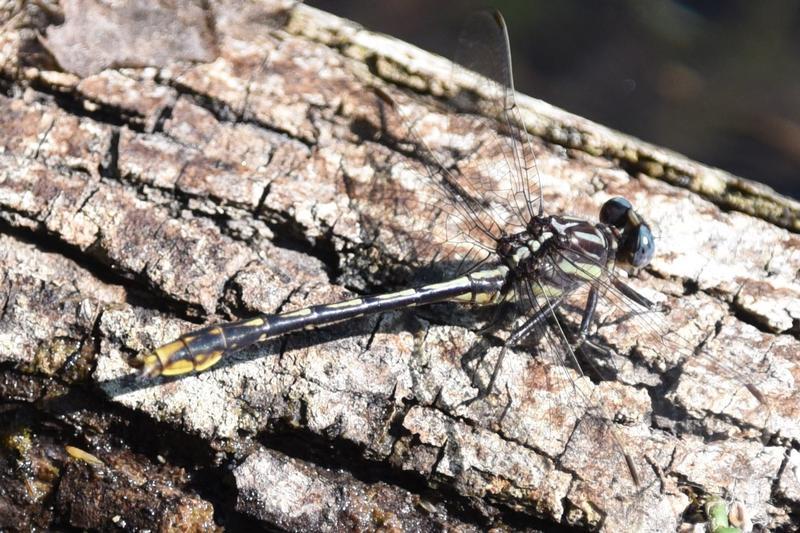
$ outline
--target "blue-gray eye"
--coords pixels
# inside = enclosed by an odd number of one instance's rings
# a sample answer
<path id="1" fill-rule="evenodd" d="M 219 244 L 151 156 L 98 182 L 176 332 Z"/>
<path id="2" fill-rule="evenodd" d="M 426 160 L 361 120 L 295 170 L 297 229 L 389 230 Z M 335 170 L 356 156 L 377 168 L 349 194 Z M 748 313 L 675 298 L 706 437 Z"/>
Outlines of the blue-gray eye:
<path id="1" fill-rule="evenodd" d="M 627 199 L 620 197 L 614 197 L 606 202 L 602 207 L 600 213 L 600 221 L 605 224 L 614 226 L 621 229 L 628 223 L 628 214 L 632 207 L 631 203 Z"/>
<path id="2" fill-rule="evenodd" d="M 644 222 L 638 225 L 630 228 L 625 232 L 624 241 L 622 248 L 625 256 L 625 260 L 632 266 L 636 268 L 641 268 L 646 266 L 650 263 L 655 251 L 655 242 L 650 228 Z"/>

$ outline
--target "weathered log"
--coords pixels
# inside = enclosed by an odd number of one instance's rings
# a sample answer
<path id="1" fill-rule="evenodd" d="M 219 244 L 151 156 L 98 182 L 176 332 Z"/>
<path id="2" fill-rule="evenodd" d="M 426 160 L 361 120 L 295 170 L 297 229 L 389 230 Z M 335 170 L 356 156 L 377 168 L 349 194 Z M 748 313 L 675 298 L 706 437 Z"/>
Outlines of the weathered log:
<path id="1" fill-rule="evenodd" d="M 798 360 L 800 353 L 800 206 L 766 188 L 626 136 L 528 97 L 519 96 L 523 122 L 531 133 L 549 211 L 593 214 L 608 196 L 626 195 L 656 228 L 658 254 L 635 287 L 668 304 L 667 322 L 699 356 L 651 351 L 626 337 L 625 323 L 604 325 L 599 332 L 630 358 L 614 362 L 617 381 L 593 382 L 516 348 L 507 355 L 497 390 L 479 399 L 472 373 L 485 374 L 498 350 L 489 349 L 486 362 L 472 360 L 481 336 L 430 311 L 393 313 L 268 342 L 242 351 L 206 373 L 181 379 L 137 381 L 129 359 L 202 323 L 341 300 L 353 289 L 373 292 L 396 286 L 411 260 L 388 239 L 398 223 L 368 191 L 375 175 L 420 163 L 397 146 L 404 126 L 383 121 L 377 90 L 405 96 L 433 122 L 424 138 L 435 145 L 437 127 L 458 129 L 458 112 L 432 103 L 455 92 L 449 62 L 309 7 L 289 3 L 228 1 L 197 7 L 192 4 L 153 8 L 134 3 L 114 13 L 89 2 L 67 2 L 64 13 L 33 3 L 7 15 L 0 43 L 3 93 L 0 97 L 0 341 L 3 460 L 0 523 L 3 527 L 158 528 L 268 527 L 295 530 L 377 529 L 424 530 L 574 526 L 619 531 L 669 531 L 688 519 L 694 496 L 718 494 L 739 502 L 751 519 L 773 529 L 791 528 L 800 502 Z M 602 427 L 570 411 L 570 398 L 578 381 L 613 420 Z M 620 449 L 628 451 L 641 480 L 633 484 Z M 102 462 L 66 452 L 64 444 L 86 449 Z M 757 393 L 748 395 L 739 377 L 758 383 Z M 703 374 L 720 361 L 720 375 Z"/>

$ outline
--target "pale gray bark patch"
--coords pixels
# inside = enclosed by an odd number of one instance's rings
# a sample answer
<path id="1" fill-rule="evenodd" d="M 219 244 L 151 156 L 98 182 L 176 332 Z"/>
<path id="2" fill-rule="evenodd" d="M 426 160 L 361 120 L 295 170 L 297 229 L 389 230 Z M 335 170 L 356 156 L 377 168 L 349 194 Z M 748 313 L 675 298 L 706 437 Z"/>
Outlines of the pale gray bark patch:
<path id="1" fill-rule="evenodd" d="M 450 516 L 445 506 L 422 496 L 383 482 L 365 483 L 354 478 L 346 472 L 330 470 L 301 460 L 289 458 L 278 452 L 262 448 L 251 453 L 245 461 L 234 470 L 238 493 L 237 507 L 239 511 L 289 530 L 340 531 L 344 529 L 365 531 L 386 528 L 407 531 L 439 531 L 445 528 L 456 528 L 460 531 L 479 531 L 479 528 Z M 283 490 L 275 490 L 279 485 Z"/>
<path id="2" fill-rule="evenodd" d="M 138 69 L 121 55 L 62 72 L 31 52 L 31 34 L 59 16 L 18 16 L 0 38 L 0 136 L 0 363 L 0 400 L 17 415 L 7 447 L 24 460 L 70 443 L 101 457 L 112 483 L 96 483 L 79 516 L 68 512 L 76 491 L 62 493 L 57 480 L 80 474 L 59 450 L 46 464 L 67 473 L 36 480 L 41 503 L 21 505 L 32 479 L 8 474 L 2 517 L 45 528 L 55 523 L 84 528 L 139 527 L 181 519 L 186 527 L 218 526 L 251 525 L 317 530 L 387 526 L 409 531 L 567 525 L 612 531 L 675 530 L 695 495 L 716 494 L 741 502 L 754 520 L 773 528 L 790 527 L 797 510 L 798 354 L 800 239 L 797 235 L 797 204 L 769 190 L 604 128 L 525 96 L 519 100 L 537 158 L 547 211 L 594 217 L 609 196 L 625 195 L 652 224 L 657 240 L 656 258 L 631 285 L 667 309 L 662 320 L 645 315 L 621 322 L 619 307 L 601 306 L 600 338 L 622 355 L 594 360 L 590 378 L 548 359 L 531 357 L 529 345 L 509 350 L 494 393 L 475 399 L 498 355 L 500 338 L 485 338 L 470 329 L 472 313 L 446 307 L 373 317 L 268 342 L 240 351 L 202 375 L 170 380 L 136 381 L 128 360 L 205 322 L 341 300 L 353 295 L 345 286 L 383 290 L 440 250 L 449 214 L 430 202 L 422 155 L 402 143 L 408 126 L 384 113 L 375 86 L 404 102 L 421 138 L 440 155 L 450 146 L 473 147 L 489 164 L 502 163 L 502 154 L 479 151 L 495 132 L 433 99 L 454 92 L 446 61 L 303 5 L 230 1 L 198 11 L 213 34 L 212 56 L 191 56 L 156 36 Z M 66 503 L 54 515 L 41 512 L 49 494 Z M 116 11 L 103 26 L 131 23 Z M 172 477 L 175 492 L 149 488 Z M 389 195 L 374 184 L 390 179 L 396 184 Z M 65 29 L 83 25 L 67 10 Z M 180 467 L 194 474 L 194 482 L 174 474 Z M 641 481 L 632 483 L 625 453 Z M 114 515 L 100 507 L 121 501 Z M 756 384 L 758 398 L 743 385 Z"/>
<path id="3" fill-rule="evenodd" d="M 46 43 L 61 67 L 66 71 L 85 77 L 108 68 L 160 66 L 179 60 L 194 61 L 211 61 L 215 54 L 214 31 L 206 12 L 199 3 L 188 1 L 180 1 L 163 3 L 149 0 L 136 0 L 115 5 L 110 5 L 92 0 L 71 0 L 63 3 L 64 24 L 47 29 Z"/>

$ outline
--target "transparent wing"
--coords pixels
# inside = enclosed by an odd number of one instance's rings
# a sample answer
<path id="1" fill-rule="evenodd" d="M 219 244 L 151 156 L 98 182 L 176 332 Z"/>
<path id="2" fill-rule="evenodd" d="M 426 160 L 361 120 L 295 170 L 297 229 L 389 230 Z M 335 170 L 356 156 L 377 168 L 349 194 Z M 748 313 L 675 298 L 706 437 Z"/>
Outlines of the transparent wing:
<path id="1" fill-rule="evenodd" d="M 690 434 L 697 434 L 697 422 L 705 425 L 709 434 L 719 430 L 714 421 L 734 420 L 734 426 L 756 426 L 769 418 L 768 406 L 776 401 L 762 391 L 775 389 L 771 383 L 774 379 L 755 363 L 760 357 L 749 354 L 719 354 L 691 337 L 674 330 L 673 324 L 687 321 L 680 314 L 677 321 L 660 310 L 641 303 L 626 289 L 621 289 L 621 277 L 606 269 L 599 279 L 575 288 L 553 312 L 530 335 L 531 353 L 546 364 L 549 383 L 545 384 L 547 394 L 517 389 L 509 395 L 517 401 L 530 402 L 532 398 L 545 398 L 537 408 L 548 420 L 544 442 L 532 441 L 533 446 L 551 453 L 546 441 L 564 442 L 563 422 L 574 423 L 562 454 L 557 456 L 561 467 L 593 477 L 577 481 L 574 497 L 609 506 L 608 496 L 613 493 L 622 506 L 622 514 L 630 524 L 646 521 L 650 505 L 661 498 L 658 465 L 668 465 L 674 449 L 673 441 L 660 441 L 656 430 L 651 425 L 652 407 L 662 416 L 670 416 Z M 576 334 L 589 290 L 600 291 L 601 297 L 598 312 L 605 347 L 614 346 L 613 357 L 601 357 L 588 345 L 576 345 Z M 521 280 L 517 287 L 521 315 L 530 316 L 548 307 L 549 300 L 543 287 L 535 280 Z M 650 367 L 657 379 L 655 398 L 666 398 L 666 402 L 653 400 L 630 366 Z M 499 394 L 510 383 L 524 386 L 530 379 L 518 377 L 519 368 L 512 365 L 498 381 L 495 393 Z M 576 256 L 576 249 L 552 256 L 553 266 L 571 260 L 575 268 L 585 265 L 589 258 Z M 515 433 L 516 419 L 501 428 L 511 437 L 524 440 L 536 438 Z M 742 476 L 747 476 L 747 466 L 743 465 Z M 622 353 L 633 357 L 619 357 L 616 352 Z M 711 414 L 709 422 L 701 418 Z"/>
<path id="2" fill-rule="evenodd" d="M 618 273 L 602 268 L 602 275 L 590 284 L 600 295 L 596 321 L 602 346 L 612 347 L 615 354 L 631 355 L 632 359 L 623 359 L 618 366 L 615 358 L 602 350 L 594 350 L 593 357 L 588 359 L 595 373 L 605 379 L 619 379 L 635 384 L 648 379 L 640 376 L 645 373 L 655 374 L 673 401 L 681 404 L 696 416 L 714 415 L 738 420 L 747 425 L 765 424 L 769 414 L 769 405 L 775 400 L 766 397 L 766 391 L 775 390 L 775 378 L 769 374 L 768 353 L 743 353 L 723 344 L 712 345 L 712 338 L 720 334 L 720 324 L 715 323 L 712 312 L 706 320 L 700 303 L 694 305 L 690 302 L 673 310 L 661 305 L 644 305 L 626 283 L 636 280 L 623 280 Z M 584 257 L 577 261 L 569 253 L 560 253 L 559 260 L 569 260 L 576 268 L 589 259 Z"/>
<path id="3" fill-rule="evenodd" d="M 451 265 L 458 273 L 474 269 L 493 257 L 497 240 L 504 235 L 521 231 L 529 219 L 541 211 L 540 188 L 531 141 L 522 124 L 515 101 L 506 27 L 498 13 L 480 12 L 469 20 L 461 37 L 457 57 L 464 65 L 454 65 L 451 80 L 454 96 L 443 106 L 438 102 L 420 105 L 419 99 L 389 88 L 376 90 L 381 119 L 379 141 L 404 155 L 404 159 L 380 161 L 376 167 L 384 171 L 371 185 L 370 202 L 382 208 L 371 216 L 380 217 L 382 225 L 392 225 L 406 247 L 411 245 L 422 262 L 435 261 Z M 458 114 L 453 112 L 454 107 L 466 112 Z"/>
<path id="4" fill-rule="evenodd" d="M 500 170 L 507 182 L 505 187 L 495 190 L 489 187 L 487 193 L 501 195 L 504 201 L 509 202 L 516 218 L 515 222 L 523 225 L 535 215 L 542 213 L 541 188 L 533 151 L 527 131 L 521 118 L 514 87 L 512 62 L 507 27 L 502 15 L 495 10 L 484 10 L 473 14 L 466 22 L 460 35 L 458 49 L 455 55 L 453 81 L 458 88 L 454 104 L 466 110 L 477 112 L 481 120 L 488 118 L 498 121 L 505 135 L 495 136 L 486 143 L 486 152 L 497 154 L 505 163 Z M 492 170 L 477 162 L 467 167 L 491 175 Z M 486 194 L 488 189 L 483 189 L 482 194 Z"/>
<path id="5" fill-rule="evenodd" d="M 575 480 L 574 501 L 586 501 L 600 509 L 620 508 L 613 513 L 614 517 L 625 516 L 627 526 L 644 522 L 649 503 L 659 498 L 659 486 L 644 454 L 655 456 L 663 454 L 657 443 L 651 443 L 649 400 L 646 393 L 615 382 L 592 379 L 582 371 L 582 364 L 571 341 L 571 323 L 564 320 L 558 311 L 545 311 L 547 319 L 538 323 L 527 338 L 514 347 L 514 353 L 505 364 L 492 395 L 501 397 L 506 390 L 511 404 L 503 413 L 500 429 L 506 437 L 525 443 L 549 455 L 565 470 L 587 476 Z M 521 280 L 516 287 L 521 316 L 529 318 L 548 309 L 553 301 L 544 295 L 544 287 L 535 280 Z M 585 303 L 587 286 L 580 286 L 566 296 L 569 300 Z M 520 417 L 520 412 L 536 412 L 535 421 Z M 520 364 L 520 357 L 527 359 L 527 364 Z"/>

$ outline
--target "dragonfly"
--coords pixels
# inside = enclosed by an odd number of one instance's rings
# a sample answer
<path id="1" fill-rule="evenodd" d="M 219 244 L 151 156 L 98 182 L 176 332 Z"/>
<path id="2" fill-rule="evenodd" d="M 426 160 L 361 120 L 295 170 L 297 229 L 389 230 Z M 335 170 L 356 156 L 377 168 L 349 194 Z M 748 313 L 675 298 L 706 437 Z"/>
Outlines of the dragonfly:
<path id="1" fill-rule="evenodd" d="M 144 377 L 171 376 L 207 370 L 229 353 L 281 335 L 320 327 L 368 315 L 445 302 L 477 306 L 494 306 L 512 302 L 525 317 L 524 323 L 513 331 L 506 345 L 513 345 L 529 336 L 549 320 L 556 319 L 555 311 L 578 287 L 591 286 L 577 336 L 581 343 L 587 338 L 600 294 L 610 286 L 640 306 L 654 310 L 655 304 L 624 283 L 613 271 L 617 268 L 640 270 L 648 265 L 655 251 L 655 240 L 649 226 L 626 198 L 613 197 L 602 206 L 599 223 L 568 215 L 549 215 L 545 213 L 540 184 L 533 185 L 529 173 L 536 173 L 534 157 L 521 121 L 517 114 L 506 23 L 498 11 L 473 16 L 481 26 L 490 27 L 502 52 L 499 72 L 489 74 L 488 80 L 498 95 L 493 103 L 505 114 L 504 125 L 515 133 L 502 147 L 513 174 L 511 206 L 516 226 L 524 229 L 511 233 L 505 231 L 482 211 L 482 204 L 469 192 L 476 189 L 476 183 L 467 184 L 435 158 L 436 188 L 450 206 L 461 232 L 479 233 L 482 241 L 490 237 L 494 259 L 488 267 L 484 258 L 455 278 L 414 288 L 320 305 L 278 314 L 264 314 L 231 322 L 210 325 L 185 334 L 135 360 Z M 392 108 L 398 105 L 382 90 L 379 94 Z M 492 384 L 500 367 L 501 360 L 493 371 Z"/>
<path id="2" fill-rule="evenodd" d="M 640 269 L 647 265 L 655 249 L 651 230 L 626 199 L 615 196 L 603 206 L 598 224 L 574 217 L 544 215 L 540 209 L 523 232 L 497 239 L 498 265 L 446 281 L 384 294 L 351 299 L 336 303 L 318 305 L 280 314 L 266 314 L 231 322 L 211 325 L 186 334 L 160 347 L 142 359 L 142 374 L 149 377 L 178 375 L 207 370 L 228 353 L 280 335 L 323 326 L 372 314 L 445 302 L 482 306 L 514 301 L 536 304 L 535 310 L 507 342 L 512 345 L 526 337 L 548 318 L 570 293 L 583 284 L 597 282 L 608 268 L 620 261 Z M 592 286 L 581 322 L 579 337 L 585 338 L 595 313 L 599 289 Z M 654 304 L 618 279 L 612 279 L 613 286 L 639 304 L 649 308 Z M 493 374 L 492 383 L 499 369 L 499 362 Z"/>
<path id="3" fill-rule="evenodd" d="M 189 332 L 134 359 L 142 377 L 174 376 L 206 371 L 233 352 L 286 334 L 322 327 L 370 315 L 445 303 L 499 310 L 510 327 L 483 390 L 486 395 L 495 390 L 508 351 L 538 340 L 537 353 L 583 374 L 577 353 L 581 348 L 604 350 L 591 338 L 601 301 L 628 314 L 642 332 L 659 338 L 657 350 L 671 350 L 693 355 L 687 342 L 666 340 L 664 323 L 658 317 L 662 307 L 633 288 L 627 280 L 648 267 L 656 252 L 656 240 L 649 224 L 625 197 L 611 197 L 601 206 L 597 222 L 573 215 L 547 213 L 534 151 L 516 102 L 507 25 L 496 10 L 474 14 L 461 36 L 457 72 L 482 79 L 478 121 L 500 132 L 482 145 L 483 151 L 493 153 L 502 164 L 500 169 L 489 169 L 485 163 L 466 157 L 445 158 L 427 144 L 397 97 L 379 88 L 374 92 L 390 116 L 408 124 L 408 142 L 427 171 L 423 179 L 432 193 L 423 201 L 447 228 L 427 233 L 431 241 L 441 234 L 446 235 L 436 259 L 458 265 L 453 275 L 428 284 L 370 296 L 365 296 L 273 314 L 261 314 L 230 322 L 213 324 Z M 633 483 L 639 485 L 639 476 L 628 454 L 623 452 Z M 563 312 L 573 308 L 578 299 L 578 320 L 567 320 Z M 576 386 L 577 403 L 585 405 L 590 402 Z M 756 387 L 749 387 L 754 396 L 759 396 Z"/>

